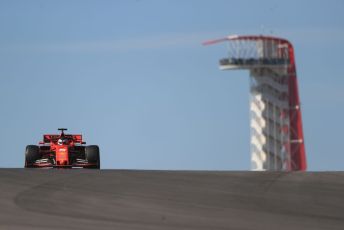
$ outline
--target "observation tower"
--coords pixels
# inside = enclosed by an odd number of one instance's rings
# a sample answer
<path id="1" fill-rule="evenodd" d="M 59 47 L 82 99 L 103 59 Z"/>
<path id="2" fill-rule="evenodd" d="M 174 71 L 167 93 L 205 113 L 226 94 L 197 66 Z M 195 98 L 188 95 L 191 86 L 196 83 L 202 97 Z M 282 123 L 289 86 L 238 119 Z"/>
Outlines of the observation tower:
<path id="1" fill-rule="evenodd" d="M 204 45 L 210 45 L 222 42 L 227 42 L 228 48 L 228 56 L 220 60 L 220 70 L 249 70 L 250 74 L 250 115 L 251 145 L 251 170 L 270 170 L 283 171 L 306 170 L 306 157 L 302 125 L 302 121 L 299 97 L 293 46 L 290 42 L 284 39 L 270 36 L 244 36 L 232 35 L 224 38 L 205 42 Z"/>

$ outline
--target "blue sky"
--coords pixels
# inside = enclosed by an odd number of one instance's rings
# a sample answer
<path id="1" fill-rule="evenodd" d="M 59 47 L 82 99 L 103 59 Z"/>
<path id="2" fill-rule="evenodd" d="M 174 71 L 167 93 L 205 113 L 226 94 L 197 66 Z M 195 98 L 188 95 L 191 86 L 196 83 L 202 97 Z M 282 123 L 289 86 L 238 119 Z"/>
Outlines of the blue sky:
<path id="1" fill-rule="evenodd" d="M 343 134 L 344 100 L 344 72 L 342 63 L 344 50 L 344 1 L 338 1 L 206 1 L 187 0 L 183 1 L 154 0 L 120 1 L 1 1 L 0 6 L 0 134 L 1 156 L 0 167 L 23 167 L 25 145 L 38 143 L 44 133 L 54 133 L 58 127 L 67 127 L 73 133 L 82 133 L 88 144 L 98 144 L 101 149 L 102 168 L 218 170 L 248 170 L 250 166 L 249 139 L 249 81 L 248 72 L 240 71 L 227 72 L 218 70 L 218 59 L 226 54 L 225 45 L 206 47 L 200 45 L 203 41 L 232 34 L 265 34 L 283 37 L 294 43 L 304 124 L 304 131 L 309 170 L 344 170 Z"/>

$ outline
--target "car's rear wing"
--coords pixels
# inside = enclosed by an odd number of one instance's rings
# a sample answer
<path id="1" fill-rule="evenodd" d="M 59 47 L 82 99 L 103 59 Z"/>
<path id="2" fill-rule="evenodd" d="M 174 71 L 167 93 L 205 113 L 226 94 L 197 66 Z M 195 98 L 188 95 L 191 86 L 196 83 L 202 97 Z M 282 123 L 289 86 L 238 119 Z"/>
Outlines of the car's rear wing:
<path id="1" fill-rule="evenodd" d="M 47 134 L 43 135 L 43 141 L 44 143 L 57 142 L 60 137 L 60 135 L 52 134 Z M 77 143 L 83 144 L 82 137 L 82 135 L 80 134 L 64 134 L 65 138 L 73 140 L 76 144 Z"/>

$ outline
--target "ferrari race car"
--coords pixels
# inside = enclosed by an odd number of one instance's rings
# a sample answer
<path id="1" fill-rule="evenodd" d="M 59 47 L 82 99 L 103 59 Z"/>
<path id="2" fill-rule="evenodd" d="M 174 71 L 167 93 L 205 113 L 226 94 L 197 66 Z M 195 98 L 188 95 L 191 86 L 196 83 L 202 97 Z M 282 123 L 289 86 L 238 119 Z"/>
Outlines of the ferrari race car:
<path id="1" fill-rule="evenodd" d="M 39 145 L 27 145 L 25 153 L 25 168 L 52 168 L 50 167 L 59 168 L 87 168 L 100 169 L 100 161 L 99 148 L 97 145 L 93 145 L 85 146 L 86 142 L 83 142 L 82 135 L 78 134 L 67 134 L 63 133 L 68 129 L 63 128 L 59 128 L 60 134 L 47 134 L 43 135 L 43 141 L 39 142 Z"/>

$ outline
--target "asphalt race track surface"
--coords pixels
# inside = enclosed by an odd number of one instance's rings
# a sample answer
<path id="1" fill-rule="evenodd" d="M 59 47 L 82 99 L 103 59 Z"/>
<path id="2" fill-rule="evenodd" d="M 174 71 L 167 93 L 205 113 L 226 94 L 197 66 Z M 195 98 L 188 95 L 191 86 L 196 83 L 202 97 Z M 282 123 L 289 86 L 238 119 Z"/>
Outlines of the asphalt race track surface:
<path id="1" fill-rule="evenodd" d="M 119 170 L 84 170 L 0 169 L 0 229 L 122 229 L 152 229 L 157 230 L 172 229 L 205 229 L 209 230 L 222 229 L 289 229 L 344 229 L 344 172 L 330 172 L 308 173 L 296 172 L 291 173 L 269 172 L 235 172 L 141 171 Z"/>

